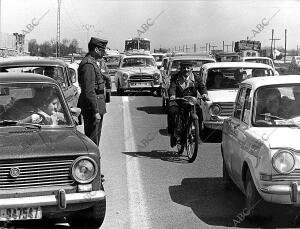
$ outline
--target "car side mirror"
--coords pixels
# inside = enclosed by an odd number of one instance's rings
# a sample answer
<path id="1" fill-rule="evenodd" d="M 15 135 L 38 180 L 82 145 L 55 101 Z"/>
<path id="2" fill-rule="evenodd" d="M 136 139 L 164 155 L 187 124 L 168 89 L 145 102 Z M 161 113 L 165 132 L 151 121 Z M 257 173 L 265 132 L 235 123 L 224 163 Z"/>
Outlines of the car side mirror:
<path id="1" fill-rule="evenodd" d="M 76 73 L 74 69 L 70 68 L 69 67 L 69 72 L 72 83 L 75 83 L 76 81 Z"/>
<path id="2" fill-rule="evenodd" d="M 78 117 L 80 115 L 81 111 L 81 109 L 76 107 L 71 107 L 70 109 L 72 116 Z"/>
<path id="3" fill-rule="evenodd" d="M 81 121 L 80 119 L 81 109 L 76 107 L 71 107 L 73 108 L 70 108 L 71 113 L 73 121 L 74 121 L 76 125 L 80 125 L 81 124 L 80 121 Z"/>

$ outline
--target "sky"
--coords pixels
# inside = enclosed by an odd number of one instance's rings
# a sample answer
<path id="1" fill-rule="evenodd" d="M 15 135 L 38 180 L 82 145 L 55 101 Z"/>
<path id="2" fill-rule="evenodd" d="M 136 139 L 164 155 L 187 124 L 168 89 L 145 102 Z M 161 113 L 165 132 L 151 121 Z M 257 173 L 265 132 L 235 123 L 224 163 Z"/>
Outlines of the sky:
<path id="1" fill-rule="evenodd" d="M 93 36 L 108 40 L 108 47 L 123 51 L 125 39 L 140 35 L 151 40 L 151 48 L 178 48 L 186 45 L 192 48 L 195 43 L 197 47 L 203 47 L 208 43 L 216 45 L 215 49 L 222 49 L 222 43 L 230 45 L 234 41 L 249 39 L 262 41 L 262 46 L 270 46 L 271 42 L 272 29 L 274 29 L 274 38 L 281 39 L 276 41 L 276 47 L 284 47 L 285 29 L 287 30 L 287 49 L 293 49 L 300 48 L 300 0 L 200 0 L 196 1 L 190 0 L 141 0 L 137 1 L 129 0 L 61 0 L 60 29 L 60 39 L 78 39 L 80 47 L 86 49 L 88 40 Z M 34 39 L 39 43 L 57 38 L 57 10 L 58 0 L 1 0 L 1 32 L 11 34 L 15 32 L 21 32 L 31 27 L 31 31 L 25 35 L 27 40 Z M 36 25 L 27 27 L 32 23 Z"/>

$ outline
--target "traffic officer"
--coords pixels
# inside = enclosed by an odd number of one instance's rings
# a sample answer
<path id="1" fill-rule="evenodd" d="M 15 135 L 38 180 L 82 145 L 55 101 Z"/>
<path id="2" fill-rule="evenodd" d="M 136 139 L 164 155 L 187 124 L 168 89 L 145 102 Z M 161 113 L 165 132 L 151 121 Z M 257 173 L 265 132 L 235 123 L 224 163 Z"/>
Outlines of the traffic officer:
<path id="1" fill-rule="evenodd" d="M 108 42 L 107 40 L 100 39 L 92 37 L 88 44 L 88 52 L 79 65 L 78 70 L 78 81 L 81 88 L 81 92 L 78 103 L 78 107 L 81 108 L 82 114 L 84 121 L 84 129 L 85 135 L 89 137 L 95 144 L 99 145 L 104 114 L 106 113 L 105 92 L 105 87 L 109 92 L 111 88 L 111 81 L 109 76 L 102 73 L 97 61 L 101 59 L 105 54 L 105 48 Z"/>

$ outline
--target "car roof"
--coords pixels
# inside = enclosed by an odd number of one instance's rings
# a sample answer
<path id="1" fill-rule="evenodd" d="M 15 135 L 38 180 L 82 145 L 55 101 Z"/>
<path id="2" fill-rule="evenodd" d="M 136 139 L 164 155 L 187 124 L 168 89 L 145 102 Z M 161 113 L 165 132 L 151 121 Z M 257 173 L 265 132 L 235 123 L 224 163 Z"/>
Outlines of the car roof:
<path id="1" fill-rule="evenodd" d="M 202 56 L 198 55 L 200 56 L 180 56 L 170 57 L 171 62 L 172 61 L 177 60 L 215 60 L 214 58 L 206 56 Z"/>
<path id="2" fill-rule="evenodd" d="M 152 53 L 149 55 L 157 55 L 162 56 L 166 56 L 166 54 L 164 53 Z"/>
<path id="3" fill-rule="evenodd" d="M 67 62 L 66 64 L 63 60 L 46 58 L 34 57 L 36 58 L 9 58 L 6 60 L 4 60 L 0 61 L 0 67 L 4 67 L 23 66 L 29 66 L 27 65 L 34 66 L 67 66 Z"/>
<path id="4" fill-rule="evenodd" d="M 0 73 L 0 83 L 7 83 L 11 82 L 14 83 L 25 82 L 23 83 L 30 82 L 38 82 L 49 83 L 53 83 L 57 84 L 57 81 L 47 76 L 42 75 L 38 74 L 30 73 L 16 73 L 10 72 L 8 73 Z"/>
<path id="5" fill-rule="evenodd" d="M 271 58 L 267 57 L 242 57 L 242 59 L 264 59 L 273 60 Z"/>
<path id="6" fill-rule="evenodd" d="M 128 58 L 142 58 L 140 57 L 144 58 L 147 58 L 154 59 L 152 55 L 127 55 L 123 57 L 123 59 Z"/>
<path id="7" fill-rule="evenodd" d="M 256 77 L 244 80 L 241 84 L 246 84 L 251 85 L 253 89 L 260 88 L 258 87 L 270 85 L 290 84 L 300 84 L 300 75 L 284 75 L 282 76 L 278 76 L 274 77 L 270 76 L 260 77 Z"/>
<path id="8" fill-rule="evenodd" d="M 266 64 L 259 63 L 247 62 L 217 62 L 213 63 L 207 63 L 202 65 L 203 68 L 208 68 L 206 69 L 213 68 L 222 68 L 239 67 L 258 68 L 265 68 L 272 69 L 272 67 Z"/>

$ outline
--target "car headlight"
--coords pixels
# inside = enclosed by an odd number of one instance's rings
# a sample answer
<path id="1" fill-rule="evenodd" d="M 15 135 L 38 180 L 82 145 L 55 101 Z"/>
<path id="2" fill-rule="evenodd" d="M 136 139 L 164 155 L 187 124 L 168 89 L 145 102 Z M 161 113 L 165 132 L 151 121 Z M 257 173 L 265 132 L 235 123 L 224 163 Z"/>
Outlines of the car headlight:
<path id="1" fill-rule="evenodd" d="M 215 116 L 219 115 L 221 113 L 221 109 L 220 105 L 216 104 L 212 104 L 209 109 L 210 115 Z"/>
<path id="2" fill-rule="evenodd" d="M 293 171 L 295 167 L 295 157 L 293 153 L 287 150 L 278 150 L 274 155 L 272 159 L 272 163 L 275 170 L 280 173 L 289 173 Z"/>
<path id="3" fill-rule="evenodd" d="M 160 74 L 159 73 L 155 73 L 153 76 L 155 80 L 158 80 L 160 78 Z"/>
<path id="4" fill-rule="evenodd" d="M 98 170 L 97 164 L 96 163 L 92 158 L 88 157 L 79 157 L 73 162 L 72 167 L 72 175 L 75 180 L 79 183 L 84 183 L 82 184 L 89 183 L 96 177 Z"/>
<path id="5" fill-rule="evenodd" d="M 127 73 L 123 73 L 123 75 L 122 76 L 124 80 L 127 80 L 128 78 L 128 74 Z"/>

